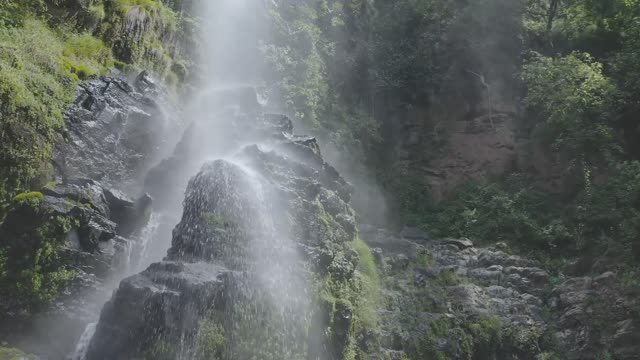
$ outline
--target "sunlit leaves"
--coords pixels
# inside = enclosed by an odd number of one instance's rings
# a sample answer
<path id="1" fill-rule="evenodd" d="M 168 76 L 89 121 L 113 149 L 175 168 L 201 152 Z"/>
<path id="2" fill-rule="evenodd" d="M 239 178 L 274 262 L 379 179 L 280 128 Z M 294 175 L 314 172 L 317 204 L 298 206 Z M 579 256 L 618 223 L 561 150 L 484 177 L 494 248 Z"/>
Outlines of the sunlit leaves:
<path id="1" fill-rule="evenodd" d="M 545 131 L 549 133 L 557 149 L 568 153 L 571 158 L 590 161 L 610 156 L 613 150 L 614 135 L 611 123 L 615 116 L 616 89 L 610 80 L 602 74 L 602 65 L 586 54 L 575 53 L 561 58 L 551 58 L 539 56 L 525 64 L 522 77 L 527 86 L 528 92 L 523 104 L 540 120 Z"/>

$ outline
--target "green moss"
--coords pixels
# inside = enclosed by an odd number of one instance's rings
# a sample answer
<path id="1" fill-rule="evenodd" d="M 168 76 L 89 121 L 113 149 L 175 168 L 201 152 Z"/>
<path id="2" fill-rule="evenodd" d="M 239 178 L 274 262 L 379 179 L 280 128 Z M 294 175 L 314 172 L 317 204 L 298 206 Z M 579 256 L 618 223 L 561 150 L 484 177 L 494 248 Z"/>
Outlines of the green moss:
<path id="1" fill-rule="evenodd" d="M 40 192 L 26 192 L 28 193 L 23 193 L 19 194 L 14 197 L 14 201 L 22 201 L 32 199 L 39 199 L 43 198 L 43 194 Z"/>
<path id="2" fill-rule="evenodd" d="M 163 339 L 158 339 L 149 350 L 145 356 L 145 359 L 150 360 L 171 360 L 176 359 L 177 351 L 176 346 L 168 342 Z"/>
<path id="3" fill-rule="evenodd" d="M 467 328 L 473 338 L 476 353 L 492 353 L 496 351 L 496 349 L 500 347 L 502 343 L 502 325 L 500 319 L 496 316 L 485 317 L 467 325 Z"/>
<path id="4" fill-rule="evenodd" d="M 48 304 L 56 298 L 69 281 L 75 277 L 75 272 L 66 266 L 62 256 L 68 234 L 72 227 L 74 220 L 66 216 L 58 215 L 42 207 L 39 201 L 35 201 L 31 198 L 16 203 L 14 210 L 18 216 L 14 218 L 9 215 L 12 226 L 0 228 L 0 237 L 4 238 L 0 249 L 0 275 L 0 292 L 14 295 L 9 301 L 3 304 L 3 311 L 35 311 Z"/>
<path id="5" fill-rule="evenodd" d="M 88 33 L 71 35 L 65 42 L 61 60 L 64 69 L 78 78 L 84 80 L 91 76 L 106 72 L 106 70 L 114 65 L 110 49 L 106 47 L 102 41 Z"/>
<path id="6" fill-rule="evenodd" d="M 432 333 L 428 332 L 422 334 L 422 336 L 415 341 L 413 341 L 406 345 L 406 350 L 405 350 L 411 359 L 419 359 L 442 360 L 446 360 L 447 358 L 445 353 L 437 348 L 437 340 Z"/>
<path id="7" fill-rule="evenodd" d="M 0 347 L 0 360 L 36 360 L 37 358 L 36 356 L 27 354 L 22 351 L 18 349 L 5 347 Z"/>
<path id="8" fill-rule="evenodd" d="M 358 319 L 364 327 L 372 329 L 376 328 L 379 320 L 377 312 L 382 303 L 381 288 L 381 282 L 379 272 L 373 256 L 370 249 L 364 241 L 358 238 L 350 245 L 357 252 L 359 259 L 357 269 L 359 273 L 362 287 L 362 293 L 356 304 L 355 312 Z"/>
<path id="9" fill-rule="evenodd" d="M 211 360 L 223 359 L 223 357 L 227 341 L 224 329 L 220 324 L 212 320 L 208 319 L 200 322 L 197 340 L 197 358 Z"/>
<path id="10" fill-rule="evenodd" d="M 75 80 L 62 66 L 60 60 L 63 50 L 63 44 L 59 37 L 41 21 L 26 19 L 22 28 L 0 28 L 0 144 L 0 201 L 7 201 L 18 192 L 23 191 L 37 178 L 49 172 L 49 162 L 53 143 L 59 136 L 63 123 L 62 114 L 66 106 L 71 100 L 75 86 Z"/>
<path id="11" fill-rule="evenodd" d="M 458 285 L 462 283 L 462 280 L 455 270 L 449 269 L 445 269 L 439 273 L 438 280 L 439 283 L 444 286 L 454 286 Z"/>
<path id="12" fill-rule="evenodd" d="M 540 355 L 540 360 L 560 360 L 562 359 L 561 356 L 554 352 L 545 352 Z"/>
<path id="13" fill-rule="evenodd" d="M 223 228 L 228 226 L 229 225 L 225 218 L 222 214 L 216 213 L 206 213 L 203 215 L 205 223 L 209 226 L 213 228 Z"/>
<path id="14" fill-rule="evenodd" d="M 92 22 L 97 24 L 105 18 L 105 13 L 104 4 L 102 3 L 97 3 L 89 6 L 89 16 Z"/>
<path id="15" fill-rule="evenodd" d="M 417 258 L 416 263 L 418 266 L 428 268 L 426 267 L 430 267 L 432 264 L 432 259 L 430 255 L 426 253 L 420 253 Z"/>

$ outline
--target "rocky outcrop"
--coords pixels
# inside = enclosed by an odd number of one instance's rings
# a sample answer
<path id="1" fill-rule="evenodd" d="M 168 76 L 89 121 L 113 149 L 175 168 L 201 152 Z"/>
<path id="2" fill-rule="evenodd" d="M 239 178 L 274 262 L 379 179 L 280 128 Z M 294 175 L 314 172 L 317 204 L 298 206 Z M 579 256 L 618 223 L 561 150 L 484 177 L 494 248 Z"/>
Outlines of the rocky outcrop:
<path id="1" fill-rule="evenodd" d="M 55 180 L 35 192 L 18 195 L 9 209 L 0 231 L 0 241 L 6 251 L 8 272 L 2 277 L 0 298 L 5 318 L 0 327 L 0 335 L 4 341 L 51 359 L 63 359 L 70 353 L 87 323 L 94 320 L 102 303 L 112 289 L 113 281 L 139 262 L 139 249 L 143 248 L 141 231 L 151 216 L 152 199 L 148 194 L 141 195 L 139 179 L 162 154 L 161 150 L 180 126 L 177 120 L 177 111 L 167 99 L 167 92 L 144 71 L 131 83 L 112 77 L 96 77 L 79 85 L 74 101 L 64 114 L 65 126 L 65 139 L 57 144 L 54 152 Z"/>
<path id="2" fill-rule="evenodd" d="M 455 127 L 447 134 L 447 141 L 446 150 L 439 156 L 429 162 L 429 167 L 425 169 L 426 178 L 431 188 L 431 193 L 434 200 L 439 201 L 446 198 L 457 188 L 470 181 L 478 181 L 483 179 L 500 177 L 509 174 L 516 169 L 518 149 L 515 137 L 513 119 L 507 114 L 496 114 L 491 116 L 487 115 L 470 121 L 459 121 L 455 123 Z"/>
<path id="3" fill-rule="evenodd" d="M 61 357 L 67 354 L 88 320 L 92 318 L 96 309 L 91 297 L 105 290 L 105 285 L 112 276 L 125 269 L 134 241 L 134 230 L 144 224 L 148 218 L 151 202 L 149 197 L 145 196 L 135 201 L 90 179 L 73 179 L 66 183 L 50 184 L 37 193 L 24 194 L 16 199 L 0 229 L 0 240 L 8 260 L 6 264 L 7 274 L 3 274 L 3 291 L 0 298 L 3 314 L 1 332 L 2 338 L 22 345 L 34 352 L 45 353 L 52 358 Z M 51 324 L 65 329 L 64 333 L 50 334 Z M 38 338 L 37 344 L 31 343 L 29 338 L 20 337 L 24 332 Z M 23 286 L 30 287 L 27 294 Z"/>
<path id="4" fill-rule="evenodd" d="M 640 333 L 637 324 L 638 294 L 610 271 L 594 276 L 572 277 L 561 273 L 552 278 L 536 261 L 510 254 L 506 244 L 500 243 L 491 247 L 477 248 L 469 239 L 444 239 L 417 243 L 413 240 L 372 228 L 363 228 L 362 236 L 374 249 L 378 263 L 384 270 L 384 294 L 386 307 L 381 309 L 381 342 L 385 359 L 420 359 L 424 358 L 445 359 L 622 359 L 627 360 L 638 359 L 640 349 L 637 340 Z"/>
<path id="5" fill-rule="evenodd" d="M 568 359 L 596 359 L 607 358 L 630 360 L 640 359 L 640 328 L 638 327 L 640 304 L 638 297 L 640 293 L 636 287 L 630 286 L 616 274 L 612 272 L 605 272 L 599 275 L 569 278 L 554 288 L 550 295 L 547 303 L 554 316 L 557 344 Z"/>
<path id="6" fill-rule="evenodd" d="M 361 295 L 368 275 L 358 267 L 359 259 L 370 255 L 366 246 L 355 251 L 357 234 L 353 212 L 349 206 L 350 187 L 331 166 L 323 161 L 315 138 L 293 136 L 291 123 L 286 117 L 245 111 L 243 106 L 228 120 L 238 131 L 224 133 L 239 143 L 255 142 L 227 159 L 207 162 L 188 183 L 181 222 L 174 228 L 172 246 L 164 262 L 152 265 L 144 272 L 124 280 L 104 309 L 87 353 L 87 359 L 135 358 L 149 356 L 154 358 L 229 359 L 273 359 L 294 358 L 337 359 L 367 352 L 358 341 L 365 333 L 367 299 Z M 183 163 L 179 160 L 161 166 L 177 166 Z M 174 156 L 178 160 L 183 154 L 178 150 Z"/>
<path id="7" fill-rule="evenodd" d="M 60 175 L 66 177 L 88 177 L 99 181 L 106 185 L 126 189 L 134 186 L 159 157 L 159 148 L 166 147 L 171 143 L 171 134 L 179 129 L 175 109 L 170 108 L 162 92 L 151 77 L 146 73 L 142 73 L 132 85 L 120 79 L 111 77 L 98 77 L 81 84 L 77 89 L 74 101 L 65 114 L 65 125 L 64 141 L 57 144 L 54 156 L 54 165 Z"/>

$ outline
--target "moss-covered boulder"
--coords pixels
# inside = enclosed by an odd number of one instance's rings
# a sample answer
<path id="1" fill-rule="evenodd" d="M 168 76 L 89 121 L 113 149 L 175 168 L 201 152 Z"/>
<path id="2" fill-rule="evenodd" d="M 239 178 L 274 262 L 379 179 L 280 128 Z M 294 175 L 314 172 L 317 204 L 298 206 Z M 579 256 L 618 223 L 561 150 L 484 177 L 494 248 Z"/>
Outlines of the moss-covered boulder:
<path id="1" fill-rule="evenodd" d="M 13 200 L 4 223 L 0 227 L 0 337 L 6 342 L 25 344 L 26 348 L 35 352 L 45 349 L 50 356 L 59 356 L 51 349 L 57 349 L 64 354 L 73 343 L 95 311 L 88 297 L 105 290 L 105 285 L 110 276 L 126 268 L 127 252 L 135 243 L 135 231 L 145 224 L 149 216 L 150 197 L 144 196 L 137 202 L 116 191 L 105 188 L 98 182 L 88 179 L 75 179 L 64 183 L 50 183 L 38 192 L 20 194 Z M 51 323 L 65 329 L 65 333 L 50 335 Z M 34 345 L 24 333 L 32 334 L 39 339 Z M 55 347 L 47 342 L 55 340 Z"/>

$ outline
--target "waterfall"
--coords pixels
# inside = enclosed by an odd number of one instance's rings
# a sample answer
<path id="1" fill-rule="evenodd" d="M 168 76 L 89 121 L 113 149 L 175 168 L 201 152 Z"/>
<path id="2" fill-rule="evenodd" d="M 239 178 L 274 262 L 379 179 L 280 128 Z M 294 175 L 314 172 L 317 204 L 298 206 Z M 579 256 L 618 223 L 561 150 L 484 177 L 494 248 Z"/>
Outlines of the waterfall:
<path id="1" fill-rule="evenodd" d="M 244 147 L 245 143 L 236 143 L 231 140 L 233 131 L 238 131 L 232 124 L 240 109 L 228 113 L 228 97 L 242 97 L 255 92 L 261 77 L 258 44 L 260 22 L 258 10 L 265 4 L 259 0 L 222 0 L 218 1 L 200 1 L 202 24 L 202 47 L 199 51 L 204 82 L 197 85 L 201 88 L 185 106 L 185 118 L 194 128 L 194 137 L 184 144 L 177 144 L 176 151 L 189 151 L 182 169 L 158 191 L 170 193 L 175 188 L 181 188 L 180 194 L 168 196 L 169 200 L 152 213 L 146 226 L 141 230 L 133 247 L 125 249 L 126 260 L 122 278 L 142 271 L 153 263 L 162 259 L 170 245 L 171 231 L 182 213 L 182 196 L 188 180 L 195 175 L 206 161 L 221 158 L 227 158 Z M 240 160 L 232 159 L 233 163 L 242 168 L 251 186 L 245 191 L 254 195 L 258 215 L 256 219 L 247 219 L 257 226 L 259 236 L 252 239 L 251 252 L 249 262 L 270 296 L 274 305 L 278 307 L 282 318 L 290 317 L 292 311 L 301 318 L 305 317 L 306 296 L 294 268 L 297 261 L 293 242 L 285 236 L 275 223 L 282 220 L 273 218 L 278 211 L 272 207 L 273 200 L 262 179 L 248 166 Z M 83 360 L 96 330 L 96 323 L 91 323 L 84 331 L 71 358 L 73 360 Z M 182 343 L 178 358 L 189 359 L 190 349 Z"/>
<path id="2" fill-rule="evenodd" d="M 68 360 L 84 360 L 89 344 L 94 334 L 96 329 L 97 323 L 89 323 L 86 327 L 79 340 L 73 353 Z"/>
<path id="3" fill-rule="evenodd" d="M 150 217 L 148 222 L 139 234 L 137 247 L 139 248 L 137 256 L 133 258 L 130 257 L 127 263 L 127 275 L 140 271 L 157 259 L 152 259 L 150 255 L 150 248 L 155 237 L 157 236 L 160 224 L 160 217 L 157 213 L 153 212 Z"/>

